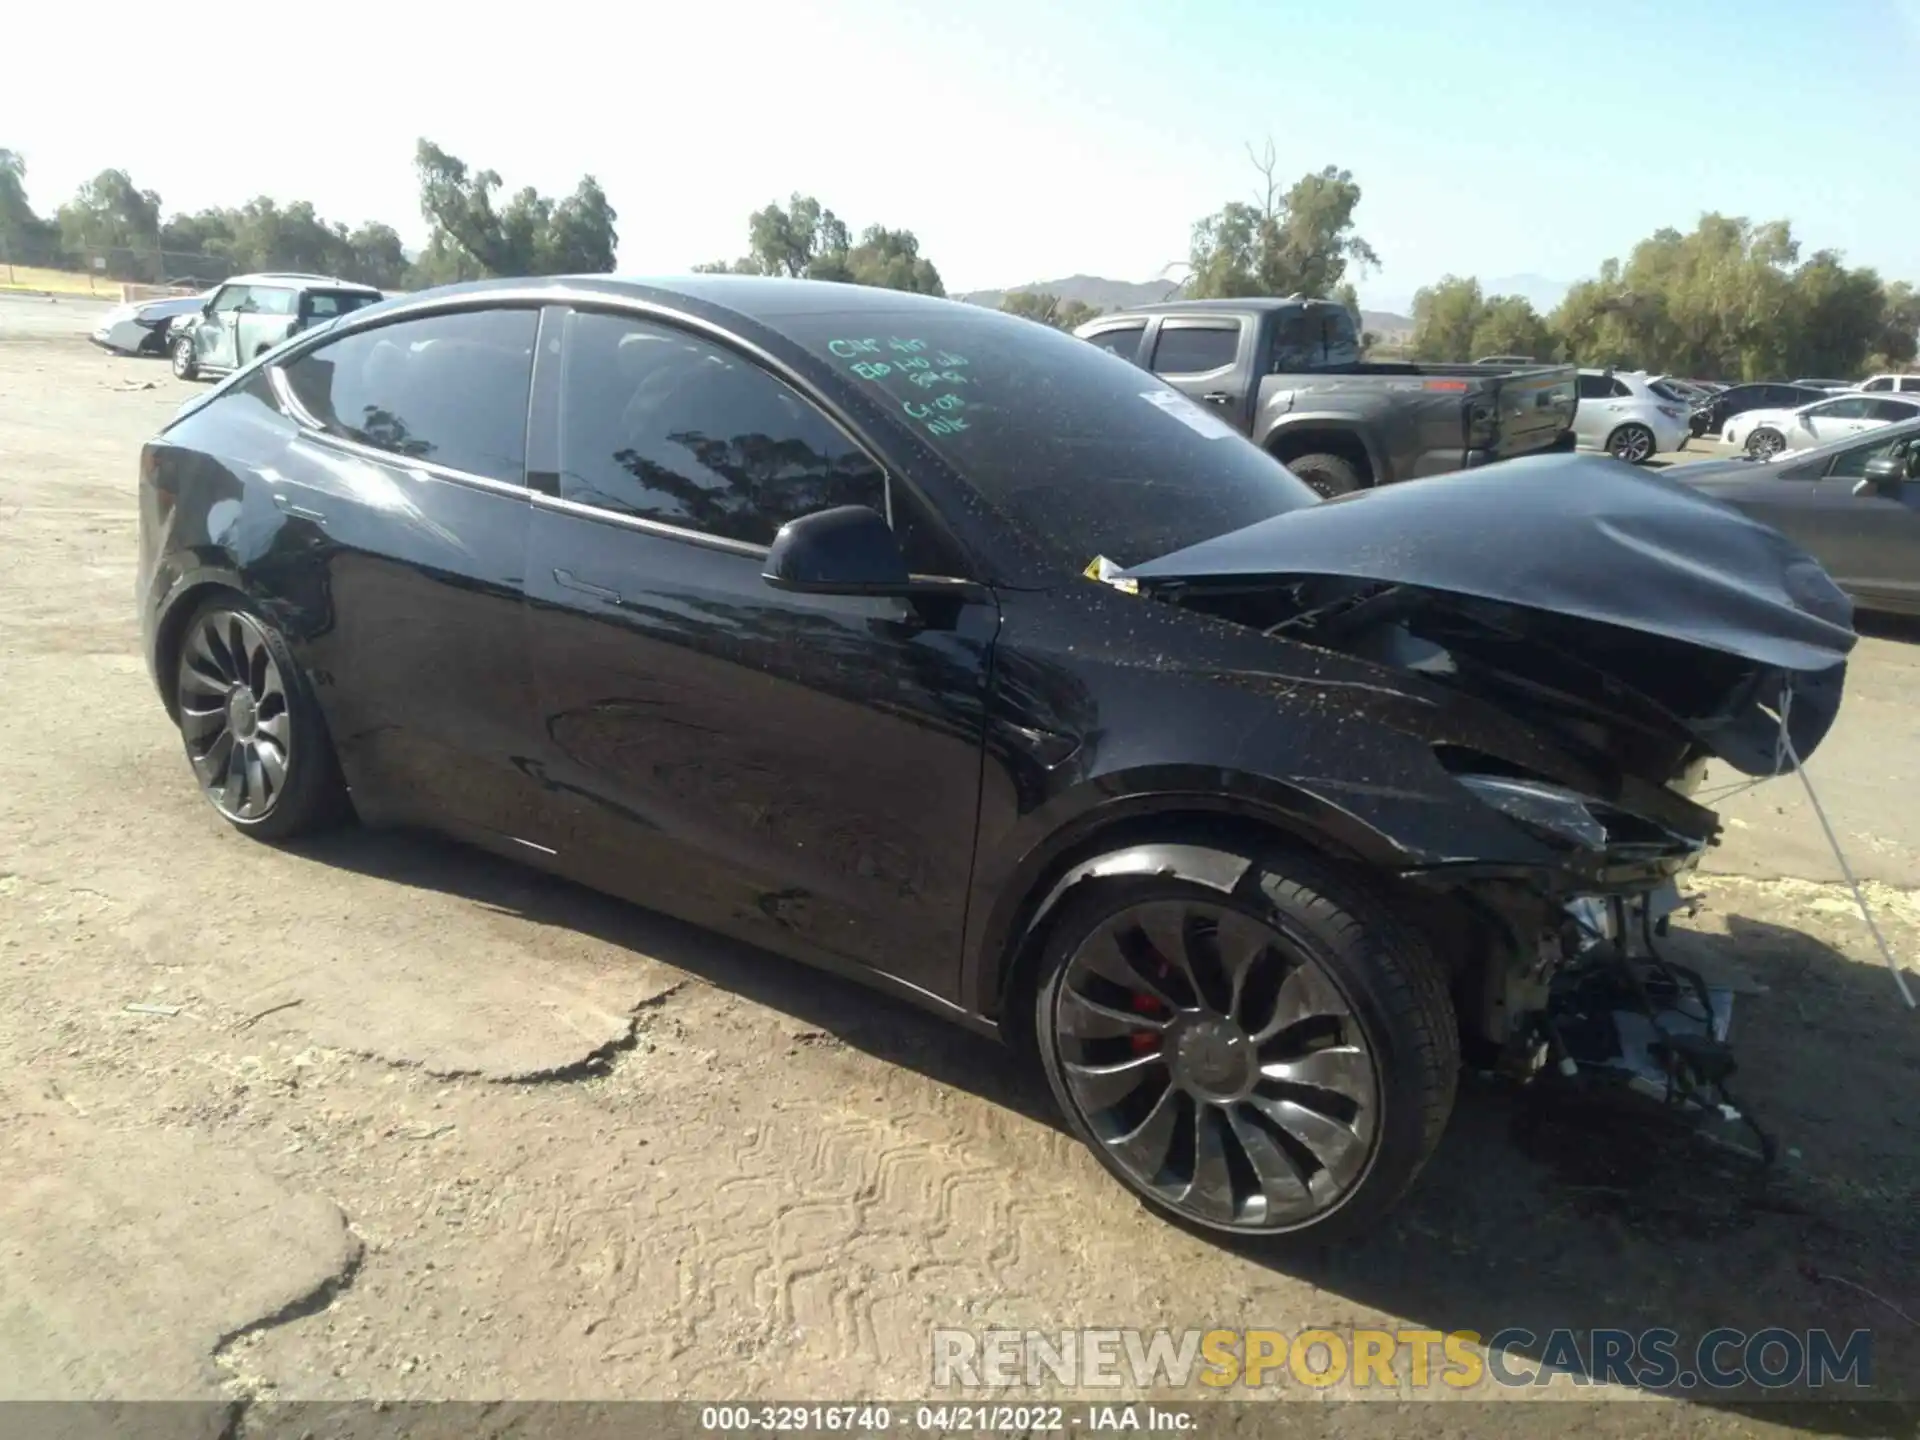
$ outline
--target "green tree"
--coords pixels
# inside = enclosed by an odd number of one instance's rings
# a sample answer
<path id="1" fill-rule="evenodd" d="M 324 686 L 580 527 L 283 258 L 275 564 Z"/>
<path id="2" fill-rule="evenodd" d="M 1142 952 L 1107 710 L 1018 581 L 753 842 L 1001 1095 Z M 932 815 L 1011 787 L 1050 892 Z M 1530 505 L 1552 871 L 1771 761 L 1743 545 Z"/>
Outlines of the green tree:
<path id="1" fill-rule="evenodd" d="M 57 222 L 63 246 L 72 253 L 104 252 L 107 272 L 122 278 L 160 278 L 160 197 L 155 191 L 139 189 L 124 170 L 108 169 L 84 184 L 72 200 L 58 210 Z"/>
<path id="2" fill-rule="evenodd" d="M 1043 291 L 1014 291 L 1005 295 L 999 308 L 1003 311 L 1069 332 L 1101 313 L 1098 308 L 1077 300 L 1062 300 L 1052 293 Z"/>
<path id="3" fill-rule="evenodd" d="M 846 256 L 847 279 L 857 284 L 943 297 L 945 293 L 939 273 L 931 261 L 920 255 L 917 238 L 913 232 L 871 225 L 863 232 L 859 243 Z"/>
<path id="4" fill-rule="evenodd" d="M 617 247 L 616 213 L 593 176 L 584 177 L 571 197 L 558 203 L 526 186 L 499 208 L 494 201 L 503 181 L 495 170 L 472 171 L 466 163 L 423 138 L 417 144 L 415 164 L 422 213 L 431 228 L 426 264 L 419 273 L 435 278 L 472 278 L 470 272 L 486 275 L 536 275 L 610 271 Z"/>
<path id="5" fill-rule="evenodd" d="M 27 198 L 25 190 L 26 165 L 24 158 L 15 151 L 0 148 L 0 257 L 19 263 L 51 264 L 54 260 L 58 234 L 57 227 L 36 214 Z"/>
<path id="6" fill-rule="evenodd" d="M 1415 359 L 1432 362 L 1462 361 L 1474 358 L 1475 335 L 1487 308 L 1478 279 L 1448 275 L 1435 284 L 1416 291 L 1413 304 L 1414 328 L 1411 349 Z"/>
<path id="7" fill-rule="evenodd" d="M 1362 275 L 1380 263 L 1375 250 L 1355 232 L 1354 216 L 1362 190 L 1349 171 L 1330 166 L 1303 176 L 1284 191 L 1274 175 L 1278 164 L 1270 141 L 1262 154 L 1250 154 L 1262 181 L 1255 203 L 1232 201 L 1194 225 L 1187 292 L 1195 298 L 1302 294 L 1315 297 L 1333 296 L 1348 278 L 1349 267 Z"/>
<path id="8" fill-rule="evenodd" d="M 1494 296 L 1486 302 L 1473 329 L 1467 358 L 1476 359 L 1493 355 L 1521 355 L 1544 360 L 1555 354 L 1555 340 L 1547 324 L 1526 298 L 1519 296 Z"/>
<path id="9" fill-rule="evenodd" d="M 855 243 L 850 227 L 815 197 L 793 193 L 786 208 L 774 201 L 748 218 L 748 254 L 734 262 L 714 262 L 693 267 L 702 273 L 732 273 L 846 282 L 937 295 L 945 294 L 937 269 L 919 253 L 919 243 L 913 231 L 870 224 Z"/>

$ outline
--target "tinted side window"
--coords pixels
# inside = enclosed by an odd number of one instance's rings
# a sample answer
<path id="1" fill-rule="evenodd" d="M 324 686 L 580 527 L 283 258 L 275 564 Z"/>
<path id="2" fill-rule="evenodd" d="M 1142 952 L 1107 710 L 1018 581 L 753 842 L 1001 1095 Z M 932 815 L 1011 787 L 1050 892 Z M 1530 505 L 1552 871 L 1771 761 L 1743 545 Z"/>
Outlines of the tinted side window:
<path id="1" fill-rule="evenodd" d="M 312 291 L 307 294 L 305 302 L 308 315 L 315 319 L 331 318 L 374 302 L 379 296 L 353 292 Z"/>
<path id="2" fill-rule="evenodd" d="M 1889 377 L 1878 377 L 1862 385 L 1860 389 L 1867 392 L 1880 392 L 1889 391 L 1894 388 L 1893 380 Z"/>
<path id="3" fill-rule="evenodd" d="M 1155 344 L 1152 368 L 1158 374 L 1194 374 L 1212 371 L 1232 364 L 1238 351 L 1240 328 L 1237 323 L 1200 326 L 1165 322 Z"/>
<path id="4" fill-rule="evenodd" d="M 1090 343 L 1131 362 L 1137 361 L 1145 324 L 1140 324 L 1111 328 L 1086 337 Z"/>
<path id="5" fill-rule="evenodd" d="M 1811 413 L 1821 419 L 1861 419 L 1868 418 L 1871 412 L 1870 407 L 1877 403 L 1863 397 L 1856 397 L 1836 401 L 1820 407 Z"/>
<path id="6" fill-rule="evenodd" d="M 1917 406 L 1912 402 L 1895 399 L 1879 399 L 1868 402 L 1867 416 L 1872 419 L 1893 422 L 1899 422 L 1914 418 Z"/>
<path id="7" fill-rule="evenodd" d="M 1306 373 L 1357 364 L 1360 358 L 1359 339 L 1349 312 L 1339 307 L 1315 306 L 1277 311 L 1273 319 L 1269 373 Z"/>
<path id="8" fill-rule="evenodd" d="M 886 513 L 885 474 L 835 425 L 787 384 L 731 351 L 683 332 L 626 317 L 580 311 L 569 318 L 563 348 L 560 429 L 561 498 L 759 546 L 770 543 L 781 524 L 800 516 L 839 505 L 860 504 Z"/>
<path id="9" fill-rule="evenodd" d="M 1905 375 L 1898 378 L 1898 390 L 1902 393 L 1920 393 L 1920 376 Z"/>
<path id="10" fill-rule="evenodd" d="M 472 474 L 515 483 L 523 482 L 526 421 L 537 315 L 533 310 L 496 309 L 431 316 L 361 331 L 326 344 L 286 366 L 285 374 L 297 403 L 327 432 L 408 458 L 425 460 Z"/>
<path id="11" fill-rule="evenodd" d="M 1635 393 L 1625 382 L 1616 378 L 1611 381 L 1610 388 L 1608 393 L 1611 398 L 1633 398 Z"/>
<path id="12" fill-rule="evenodd" d="M 1611 395 L 1611 382 L 1608 376 L 1600 375 L 1591 375 L 1583 373 L 1578 376 L 1578 397 L 1584 399 L 1605 398 Z"/>

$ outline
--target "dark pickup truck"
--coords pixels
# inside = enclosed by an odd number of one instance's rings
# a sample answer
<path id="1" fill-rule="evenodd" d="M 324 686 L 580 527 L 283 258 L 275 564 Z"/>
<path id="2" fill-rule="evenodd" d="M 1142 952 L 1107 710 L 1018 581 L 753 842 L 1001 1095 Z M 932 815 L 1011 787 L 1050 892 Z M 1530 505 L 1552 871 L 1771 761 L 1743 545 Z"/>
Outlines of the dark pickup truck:
<path id="1" fill-rule="evenodd" d="M 1578 377 L 1573 366 L 1366 362 L 1351 312 L 1339 302 L 1294 297 L 1171 302 L 1104 314 L 1078 328 L 1074 334 L 1158 374 L 1275 455 L 1324 496 L 1545 451 L 1573 449 Z"/>

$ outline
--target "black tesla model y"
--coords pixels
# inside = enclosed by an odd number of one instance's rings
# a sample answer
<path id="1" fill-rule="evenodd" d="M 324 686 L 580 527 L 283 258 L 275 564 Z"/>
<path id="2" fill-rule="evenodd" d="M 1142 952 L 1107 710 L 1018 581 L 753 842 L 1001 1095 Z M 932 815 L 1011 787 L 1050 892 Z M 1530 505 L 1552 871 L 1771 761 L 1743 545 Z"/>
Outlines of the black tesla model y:
<path id="1" fill-rule="evenodd" d="M 1463 1042 L 1549 1070 L 1557 980 L 1592 962 L 1593 916 L 1657 903 L 1718 830 L 1687 792 L 1709 756 L 1757 774 L 1776 769 L 1783 722 L 1804 757 L 1832 723 L 1852 635 L 1850 606 L 1817 565 L 1773 531 L 1677 484 L 1598 458 L 1553 455 L 1321 501 L 1278 462 L 1144 370 L 1044 325 L 955 302 L 827 283 L 709 275 L 658 284 L 594 278 L 486 282 L 388 300 L 298 337 L 191 402 L 142 452 L 140 604 L 148 662 L 206 799 L 239 830 L 278 841 L 336 820 L 430 827 L 873 985 L 1037 1053 L 1067 1120 L 1121 1184 L 1185 1222 L 1222 1231 L 1325 1238 L 1376 1219 L 1412 1182 L 1448 1119 Z"/>

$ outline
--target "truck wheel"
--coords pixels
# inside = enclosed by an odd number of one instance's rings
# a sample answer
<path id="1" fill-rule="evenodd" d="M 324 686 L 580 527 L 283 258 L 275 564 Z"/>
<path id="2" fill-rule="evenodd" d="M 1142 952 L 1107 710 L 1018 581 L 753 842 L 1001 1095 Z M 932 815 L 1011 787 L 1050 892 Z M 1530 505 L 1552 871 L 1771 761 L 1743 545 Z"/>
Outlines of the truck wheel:
<path id="1" fill-rule="evenodd" d="M 1297 477 L 1326 499 L 1354 492 L 1364 487 L 1365 481 L 1359 469 L 1346 458 L 1331 453 L 1310 453 L 1286 461 L 1287 468 Z"/>
<path id="2" fill-rule="evenodd" d="M 1093 888 L 1063 914 L 1050 935 L 1036 998 L 1035 1039 L 1051 1087 L 1072 1128 L 1110 1173 L 1146 1204 L 1188 1225 L 1251 1239 L 1323 1242 L 1373 1224 L 1403 1194 L 1435 1147 L 1453 1104 L 1460 1043 L 1443 971 L 1420 935 L 1399 916 L 1388 897 L 1304 855 L 1260 862 L 1258 882 L 1230 897 L 1186 882 L 1153 877 Z"/>

